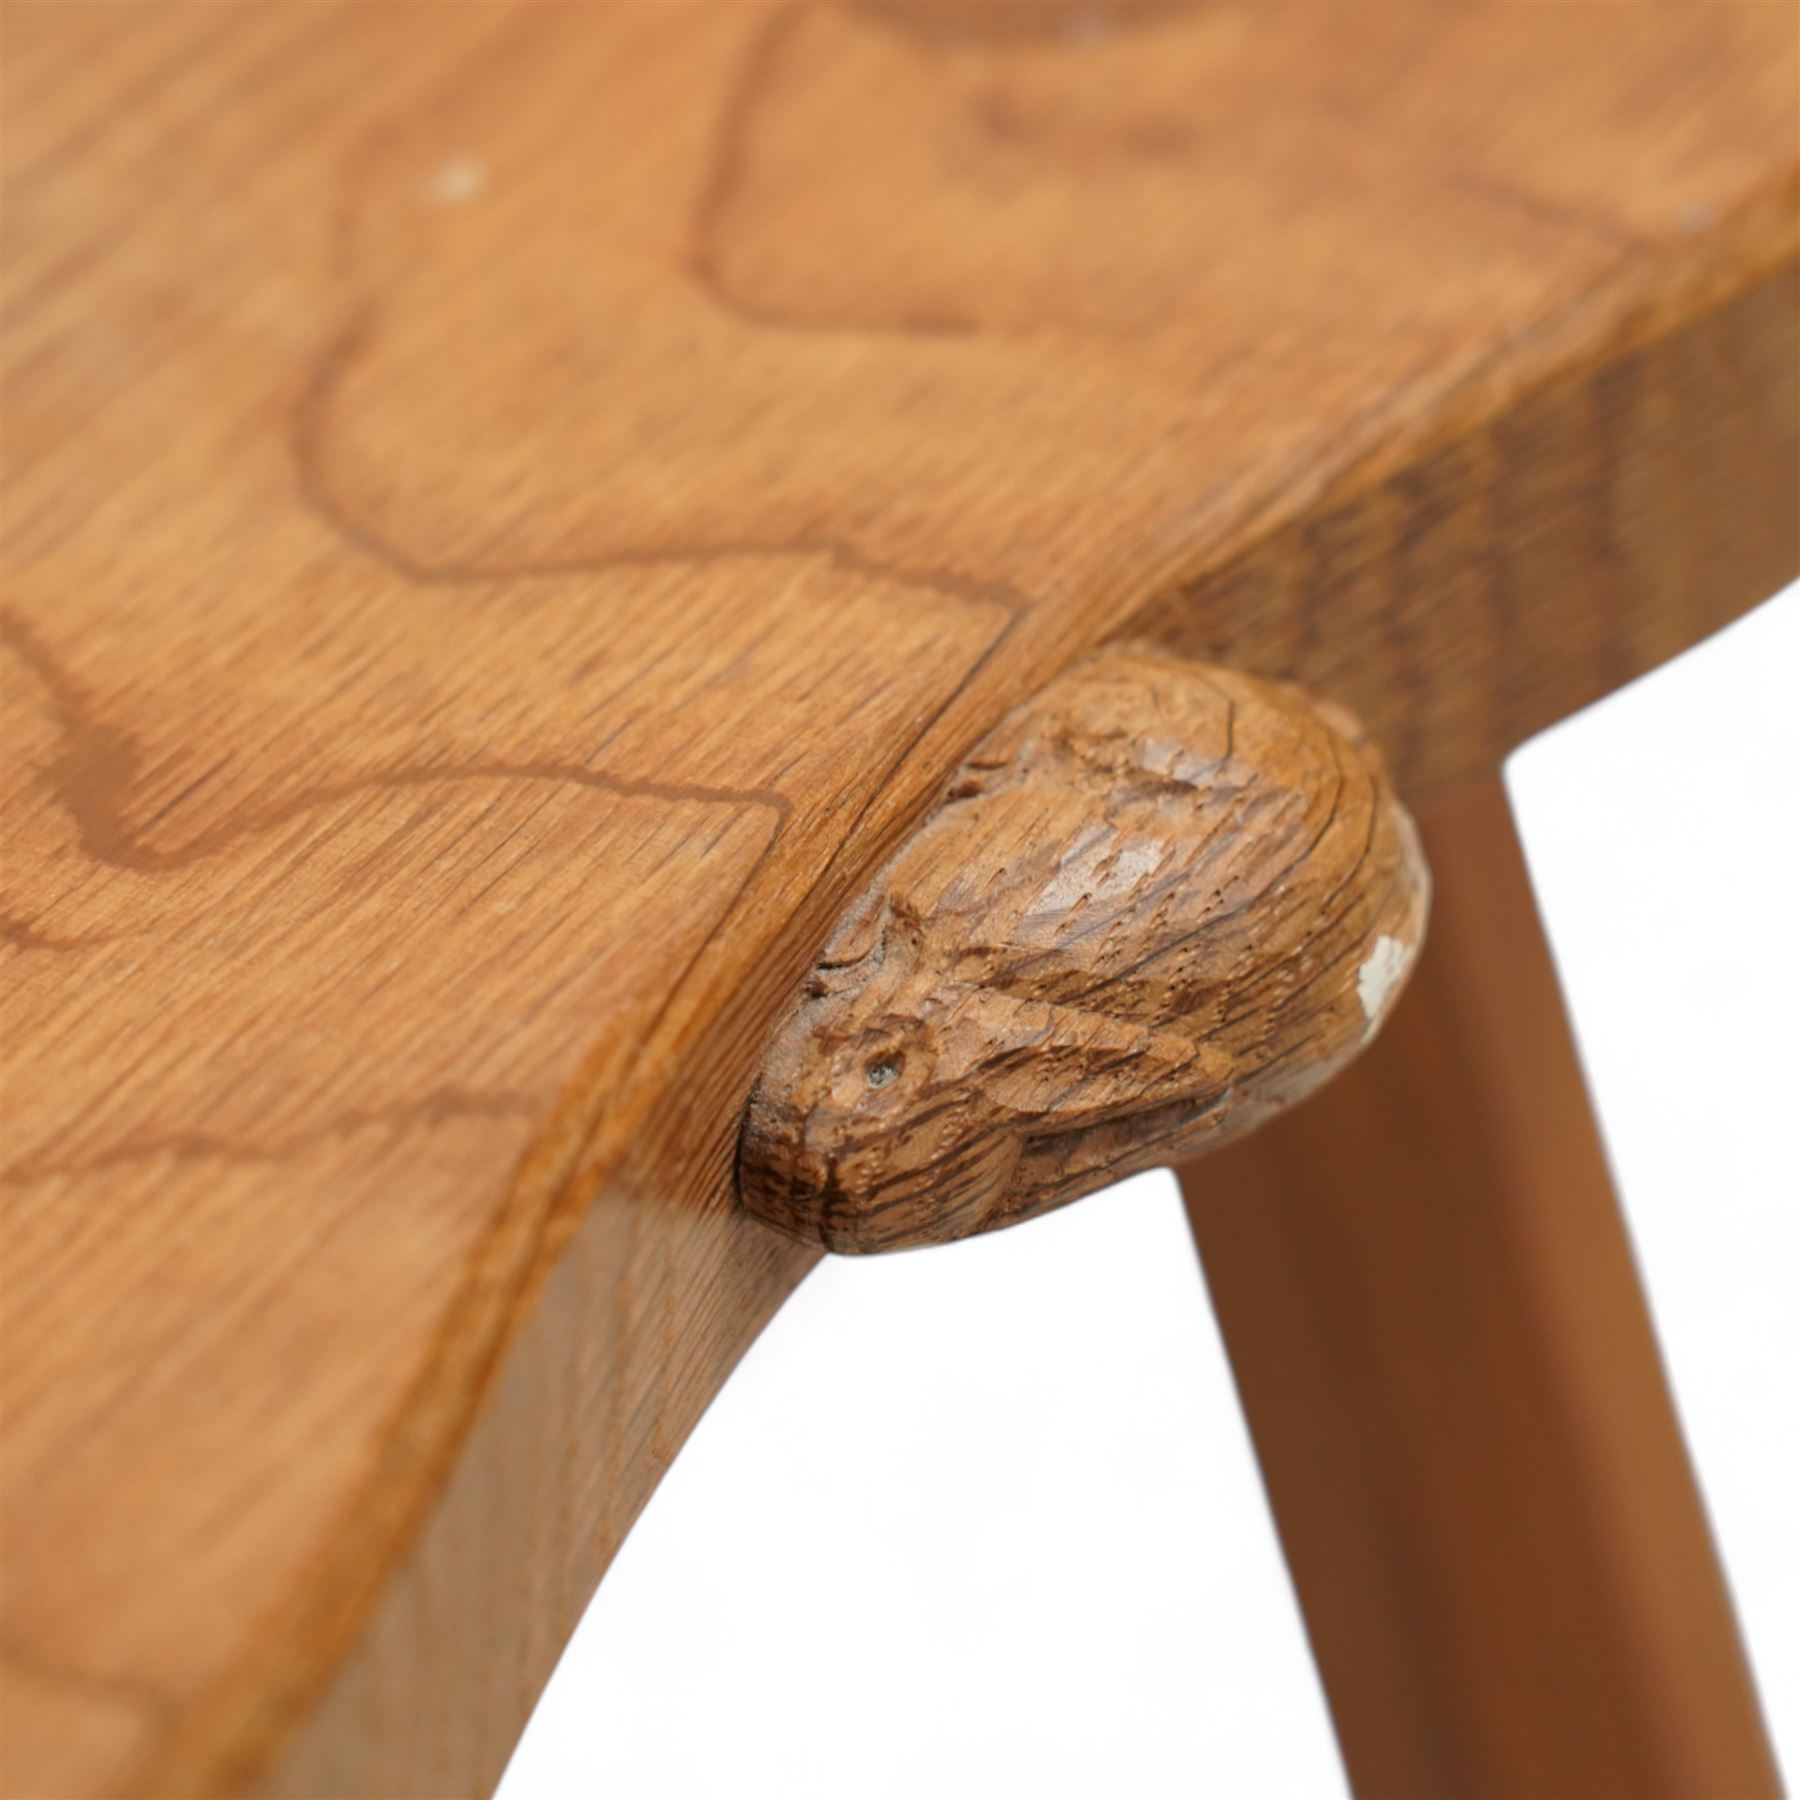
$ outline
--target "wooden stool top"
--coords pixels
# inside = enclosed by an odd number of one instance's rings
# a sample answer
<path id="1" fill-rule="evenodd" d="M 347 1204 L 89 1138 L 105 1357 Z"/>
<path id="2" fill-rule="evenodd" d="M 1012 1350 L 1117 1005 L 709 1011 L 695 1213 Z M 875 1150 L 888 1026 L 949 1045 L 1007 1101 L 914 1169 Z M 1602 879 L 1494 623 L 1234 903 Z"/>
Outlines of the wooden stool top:
<path id="1" fill-rule="evenodd" d="M 702 1407 L 811 1258 L 733 1204 L 736 1127 L 774 1016 L 837 914 L 986 728 L 1094 644 L 1132 638 L 1307 685 L 1355 709 L 1415 801 L 1484 775 L 1518 741 L 1754 605 L 1800 566 L 1800 145 L 1792 6 L 988 4 L 325 7 L 13 7 L 6 37 L 6 1198 L 4 1775 L 8 1791 L 460 1791 L 492 1780 L 598 1574 Z"/>

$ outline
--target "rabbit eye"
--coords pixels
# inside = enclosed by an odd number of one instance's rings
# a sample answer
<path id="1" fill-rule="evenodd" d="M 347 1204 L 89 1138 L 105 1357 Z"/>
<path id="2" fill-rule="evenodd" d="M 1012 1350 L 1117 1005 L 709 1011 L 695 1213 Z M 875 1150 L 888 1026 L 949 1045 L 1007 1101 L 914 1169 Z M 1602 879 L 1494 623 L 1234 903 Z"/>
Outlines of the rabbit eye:
<path id="1" fill-rule="evenodd" d="M 877 1089 L 889 1085 L 898 1078 L 901 1070 L 901 1060 L 898 1056 L 888 1055 L 870 1063 L 865 1070 L 865 1079 L 868 1086 Z"/>

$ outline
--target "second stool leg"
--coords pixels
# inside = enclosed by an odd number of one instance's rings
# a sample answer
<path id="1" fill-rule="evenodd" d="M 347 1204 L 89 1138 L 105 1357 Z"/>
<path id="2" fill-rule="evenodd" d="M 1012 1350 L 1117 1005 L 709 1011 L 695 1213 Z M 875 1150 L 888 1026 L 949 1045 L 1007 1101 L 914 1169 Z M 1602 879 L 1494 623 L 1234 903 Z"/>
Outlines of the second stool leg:
<path id="1" fill-rule="evenodd" d="M 1282 1120 L 1182 1171 L 1195 1236 L 1353 1785 L 1362 1796 L 1632 1796 L 1748 1800 L 1780 1791 L 1746 1662 L 1679 1429 L 1503 791 L 1498 780 L 1426 826 L 1438 894 L 1422 964 L 1383 1035 L 1345 1074 Z"/>

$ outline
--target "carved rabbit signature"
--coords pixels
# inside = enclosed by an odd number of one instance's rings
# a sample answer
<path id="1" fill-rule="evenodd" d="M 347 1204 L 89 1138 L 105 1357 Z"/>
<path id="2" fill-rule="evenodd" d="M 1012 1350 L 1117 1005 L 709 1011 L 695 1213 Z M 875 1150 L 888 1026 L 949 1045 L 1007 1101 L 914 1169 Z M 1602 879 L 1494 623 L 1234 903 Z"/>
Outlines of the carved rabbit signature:
<path id="1" fill-rule="evenodd" d="M 744 1124 L 738 1170 L 743 1203 L 777 1228 L 837 1250 L 863 1253 L 954 1239 L 1028 1218 L 1144 1167 L 1188 1157 L 1304 1095 L 1357 1052 L 1393 1004 L 1421 941 L 1430 887 L 1414 827 L 1353 720 L 1298 690 L 1140 650 L 1094 655 L 1004 720 L 963 764 L 938 807 L 852 906 L 768 1051 Z"/>

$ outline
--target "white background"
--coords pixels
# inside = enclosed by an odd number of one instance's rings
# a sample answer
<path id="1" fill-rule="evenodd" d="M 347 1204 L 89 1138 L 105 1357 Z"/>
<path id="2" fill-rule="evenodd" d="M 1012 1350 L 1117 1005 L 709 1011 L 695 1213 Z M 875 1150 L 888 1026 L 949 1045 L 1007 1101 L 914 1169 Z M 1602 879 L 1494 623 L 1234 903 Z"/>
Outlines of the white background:
<path id="1" fill-rule="evenodd" d="M 1157 1173 L 1010 1233 L 926 1253 L 825 1263 L 786 1306 L 703 1421 L 615 1563 L 551 1684 L 501 1789 L 502 1800 L 573 1800 L 583 1795 L 868 1796 L 1341 1796 L 1344 1778 L 1171 1177 Z M 1800 1457 L 1800 1185 L 1793 1142 L 1800 1068 L 1800 592 L 1791 591 L 1728 633 L 1522 750 L 1508 774 L 1668 1361 L 1784 1768 L 1800 1773 Z"/>

